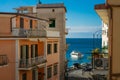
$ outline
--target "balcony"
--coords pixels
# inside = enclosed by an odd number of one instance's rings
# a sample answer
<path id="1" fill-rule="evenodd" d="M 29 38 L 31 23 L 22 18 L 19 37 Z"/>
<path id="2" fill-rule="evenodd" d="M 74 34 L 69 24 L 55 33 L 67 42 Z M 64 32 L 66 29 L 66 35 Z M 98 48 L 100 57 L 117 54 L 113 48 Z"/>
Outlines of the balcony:
<path id="1" fill-rule="evenodd" d="M 68 34 L 69 28 L 66 28 L 65 30 L 65 34 Z"/>
<path id="2" fill-rule="evenodd" d="M 99 5 L 95 5 L 94 9 L 95 7 L 95 10 L 100 17 L 103 21 L 104 23 L 108 24 L 109 23 L 108 10 L 108 6 L 104 4 L 97 4 Z"/>
<path id="3" fill-rule="evenodd" d="M 29 38 L 38 37 L 60 37 L 60 35 L 58 31 L 42 30 L 34 29 L 29 29 L 27 30 L 23 29 L 15 28 L 13 29 L 12 30 L 12 35 L 16 37 L 25 37 Z"/>
<path id="4" fill-rule="evenodd" d="M 45 57 L 41 56 L 38 57 L 26 59 L 20 59 L 19 62 L 19 70 L 31 70 L 33 67 L 38 66 L 36 67 L 42 66 L 45 62 L 46 64 L 46 60 Z"/>

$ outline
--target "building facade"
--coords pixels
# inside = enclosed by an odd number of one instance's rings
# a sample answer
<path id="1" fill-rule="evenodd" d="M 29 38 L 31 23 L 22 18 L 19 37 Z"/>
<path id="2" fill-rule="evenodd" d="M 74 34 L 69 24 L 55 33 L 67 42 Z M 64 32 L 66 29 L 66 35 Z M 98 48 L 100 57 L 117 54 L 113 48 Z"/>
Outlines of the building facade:
<path id="1" fill-rule="evenodd" d="M 39 18 L 48 19 L 50 21 L 50 25 L 45 29 L 53 31 L 58 31 L 60 32 L 60 36 L 59 39 L 60 43 L 58 44 L 60 44 L 59 51 L 59 73 L 58 77 L 59 75 L 59 80 L 64 80 L 65 68 L 65 64 L 66 66 L 65 62 L 66 58 L 65 60 L 66 46 L 66 39 L 65 34 L 66 36 L 67 31 L 65 27 L 66 17 L 65 18 L 66 9 L 64 5 L 65 4 L 38 4 L 37 7 L 37 15 Z M 48 64 L 47 66 L 49 66 Z"/>
<path id="2" fill-rule="evenodd" d="M 120 1 L 118 0 L 106 0 L 106 3 L 104 4 L 100 4 L 95 6 L 95 9 L 98 14 L 101 18 L 108 26 L 108 32 L 109 46 L 108 45 L 109 49 L 109 53 L 108 51 L 109 55 L 109 79 L 107 80 L 120 80 L 120 70 L 119 66 L 120 68 L 120 62 L 119 64 L 120 59 L 119 57 L 120 57 L 119 51 L 118 51 L 120 48 L 120 36 L 119 38 L 120 32 L 120 26 L 119 28 L 120 22 L 119 23 L 120 19 Z"/>
<path id="3" fill-rule="evenodd" d="M 35 10 L 35 7 L 31 7 L 29 6 L 25 7 L 24 5 L 24 7 L 16 8 L 17 12 L 23 13 L 25 14 L 27 13 L 29 15 L 33 15 L 39 18 L 45 19 L 50 21 L 48 26 L 42 26 L 41 25 L 40 29 L 43 29 L 49 32 L 48 34 L 51 35 L 53 35 L 46 38 L 48 39 L 45 40 L 49 40 L 49 41 L 51 45 L 55 43 L 53 41 L 57 39 L 59 40 L 59 48 L 58 46 L 59 50 L 57 57 L 55 54 L 54 56 L 56 56 L 56 62 L 55 62 L 51 59 L 53 59 L 52 55 L 53 56 L 53 53 L 49 54 L 48 55 L 48 51 L 46 54 L 47 58 L 48 56 L 52 56 L 48 58 L 52 60 L 48 60 L 47 63 L 46 71 L 51 72 L 47 70 L 47 66 L 48 67 L 48 69 L 51 64 L 52 66 L 57 63 L 58 63 L 58 79 L 63 80 L 64 80 L 65 69 L 66 67 L 65 61 L 66 61 L 65 57 L 66 49 L 66 39 L 65 35 L 68 34 L 68 29 L 65 28 L 65 23 L 66 19 L 65 17 L 66 9 L 64 5 L 65 4 L 58 3 L 60 4 L 43 4 L 39 3 L 39 5 L 38 3 Z M 46 24 L 44 23 L 39 21 L 38 25 L 42 24 L 42 25 Z M 48 77 L 48 80 L 50 79 L 54 80 L 56 80 L 51 76 L 50 78 Z M 56 37 L 52 37 L 54 35 L 58 36 L 58 38 Z M 54 70 L 53 68 L 52 70 Z M 51 62 L 52 61 L 54 62 Z M 52 73 L 53 75 L 53 72 Z"/>
<path id="4" fill-rule="evenodd" d="M 6 64 L 4 65 L 7 67 L 3 67 L 3 65 L 2 66 L 0 71 L 2 71 L 6 73 L 7 70 L 11 70 L 7 75 L 9 74 L 9 77 L 5 77 L 5 74 L 0 74 L 0 78 L 2 79 L 9 80 L 64 80 L 65 66 L 65 61 L 66 45 L 66 41 L 65 36 L 68 32 L 66 28 L 65 27 L 65 15 L 66 9 L 63 4 L 38 4 L 37 7 L 31 6 L 25 6 L 17 8 L 16 7 L 17 13 L 1 13 L 1 18 L 0 23 L 5 27 L 1 27 L 0 32 L 0 38 L 1 56 L 0 60 L 1 64 Z M 14 67 L 10 67 L 11 62 Z M 7 49 L 6 47 L 10 48 L 7 53 Z M 13 74 L 9 73 L 13 72 Z M 6 44 L 6 45 L 3 44 L 7 43 Z M 1 47 L 4 46 L 3 48 Z M 11 60 L 12 57 L 12 62 Z M 3 60 L 6 59 L 5 61 Z"/>
<path id="5" fill-rule="evenodd" d="M 6 80 L 44 80 L 45 76 L 45 67 L 47 59 L 46 58 L 44 51 L 46 48 L 45 42 L 43 36 L 46 36 L 46 34 L 42 34 L 42 33 L 46 33 L 44 32 L 41 33 L 41 30 L 37 27 L 39 27 L 37 24 L 40 19 L 41 22 L 41 20 L 40 18 L 35 17 L 22 14 L 16 13 L 2 13 L 1 11 L 0 16 L 0 25 L 1 23 L 0 32 L 0 65 L 0 78 Z M 47 20 L 42 20 L 43 21 L 45 21 L 47 24 L 48 22 Z"/>

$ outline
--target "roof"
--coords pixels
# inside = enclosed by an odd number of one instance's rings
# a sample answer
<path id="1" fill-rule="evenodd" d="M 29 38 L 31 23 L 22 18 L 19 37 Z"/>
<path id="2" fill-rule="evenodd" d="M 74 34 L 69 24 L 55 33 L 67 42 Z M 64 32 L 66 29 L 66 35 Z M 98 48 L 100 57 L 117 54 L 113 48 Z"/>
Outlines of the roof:
<path id="1" fill-rule="evenodd" d="M 63 3 L 58 3 L 54 4 L 39 4 L 38 3 L 37 8 L 64 8 L 65 10 L 66 11 L 67 11 L 66 8 Z"/>
<path id="2" fill-rule="evenodd" d="M 12 15 L 21 16 L 27 17 L 40 20 L 46 21 L 50 21 L 49 20 L 43 19 L 36 17 L 25 14 L 20 13 L 16 13 L 4 12 L 0 12 L 0 14 L 8 15 Z"/>
<path id="3" fill-rule="evenodd" d="M 97 4 L 97 6 L 96 4 L 94 8 L 97 9 L 108 9 L 108 5 L 104 4 Z"/>
<path id="4" fill-rule="evenodd" d="M 105 4 L 97 4 L 96 6 L 95 4 L 95 8 L 94 6 L 95 10 L 100 17 L 103 21 L 104 23 L 108 24 L 109 20 L 108 15 L 108 10 L 109 6 Z"/>

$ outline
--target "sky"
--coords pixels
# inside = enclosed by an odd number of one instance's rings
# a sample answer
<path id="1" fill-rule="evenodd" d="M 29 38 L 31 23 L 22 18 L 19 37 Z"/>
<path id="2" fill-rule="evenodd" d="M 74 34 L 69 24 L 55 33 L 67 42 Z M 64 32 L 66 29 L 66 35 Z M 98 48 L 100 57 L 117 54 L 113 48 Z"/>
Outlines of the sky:
<path id="1" fill-rule="evenodd" d="M 53 3 L 64 3 L 65 6 L 67 10 L 66 17 L 67 21 L 66 22 L 66 26 L 69 30 L 69 34 L 65 37 L 70 38 L 92 38 L 94 33 L 97 31 L 101 30 L 102 24 L 100 17 L 98 16 L 94 9 L 94 5 L 98 4 L 105 3 L 105 0 L 41 0 L 42 4 Z M 0 0 L 0 12 L 12 12 L 16 11 L 12 8 L 14 8 L 22 6 L 35 6 L 37 4 L 38 0 Z"/>

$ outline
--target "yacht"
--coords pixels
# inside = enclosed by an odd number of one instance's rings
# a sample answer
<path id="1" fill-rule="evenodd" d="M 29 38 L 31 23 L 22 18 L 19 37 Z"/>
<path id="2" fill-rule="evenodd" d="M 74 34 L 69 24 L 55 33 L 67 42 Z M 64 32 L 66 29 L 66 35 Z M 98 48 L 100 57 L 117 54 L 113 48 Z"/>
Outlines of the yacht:
<path id="1" fill-rule="evenodd" d="M 70 54 L 72 58 L 82 58 L 83 57 L 83 53 L 82 55 L 81 53 L 76 51 L 72 51 Z"/>

